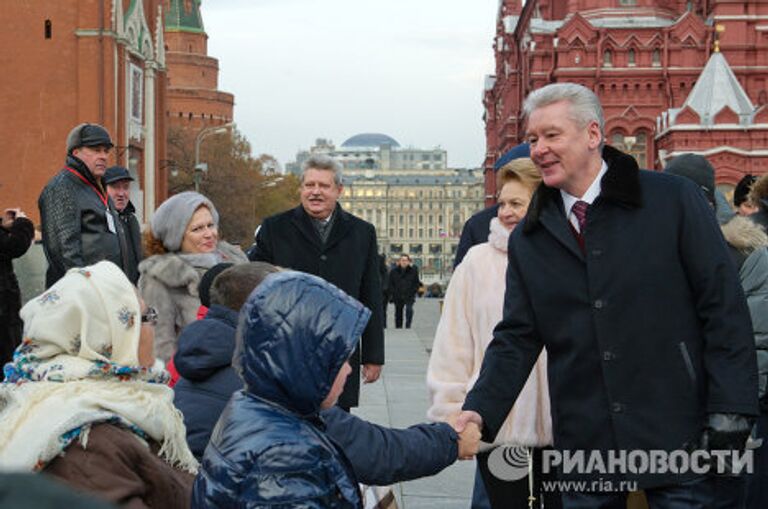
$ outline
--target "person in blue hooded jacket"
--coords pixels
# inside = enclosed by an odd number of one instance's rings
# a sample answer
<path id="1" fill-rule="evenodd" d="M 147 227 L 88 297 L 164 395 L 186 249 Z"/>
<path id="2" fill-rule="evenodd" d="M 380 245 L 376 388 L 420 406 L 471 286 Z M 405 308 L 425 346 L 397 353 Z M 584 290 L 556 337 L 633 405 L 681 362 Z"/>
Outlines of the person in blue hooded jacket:
<path id="1" fill-rule="evenodd" d="M 361 507 L 357 477 L 343 450 L 327 432 L 319 411 L 333 407 L 351 370 L 347 362 L 371 313 L 358 302 L 322 279 L 303 273 L 286 271 L 269 275 L 250 296 L 242 310 L 233 363 L 245 386 L 234 394 L 225 408 L 205 451 L 193 492 L 192 508 L 275 505 L 298 508 L 344 508 Z"/>
<path id="2" fill-rule="evenodd" d="M 238 313 L 253 288 L 257 287 L 268 275 L 279 269 L 261 261 L 229 267 L 217 275 L 210 286 L 209 312 L 204 319 L 192 323 L 182 331 L 174 360 L 181 377 L 175 388 L 175 404 L 182 411 L 187 432 L 187 441 L 194 455 L 200 460 L 211 437 L 215 424 L 231 395 L 243 387 L 243 383 L 231 366 L 235 343 Z M 359 481 L 372 485 L 384 485 L 435 474 L 454 462 L 459 454 L 458 437 L 452 428 L 445 423 L 419 424 L 406 429 L 391 429 L 368 422 L 335 406 L 320 412 L 326 426 L 326 432 L 341 446 L 348 458 Z M 462 450 L 468 446 L 462 442 Z"/>

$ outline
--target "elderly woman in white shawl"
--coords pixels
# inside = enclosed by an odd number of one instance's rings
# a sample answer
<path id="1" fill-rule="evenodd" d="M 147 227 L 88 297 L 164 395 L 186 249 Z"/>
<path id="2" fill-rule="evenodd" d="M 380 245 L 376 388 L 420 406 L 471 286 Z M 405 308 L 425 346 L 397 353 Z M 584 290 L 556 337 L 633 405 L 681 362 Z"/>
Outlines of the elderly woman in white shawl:
<path id="1" fill-rule="evenodd" d="M 134 288 L 119 268 L 110 262 L 101 262 L 92 266 L 71 270 L 49 290 L 25 305 L 20 314 L 24 322 L 24 340 L 14 354 L 14 361 L 5 366 L 6 381 L 0 387 L 0 471 L 45 472 L 82 491 L 95 495 L 124 507 L 189 508 L 192 481 L 197 465 L 186 443 L 182 417 L 173 404 L 173 392 L 165 383 L 168 377 L 162 363 L 154 359 L 153 344 L 155 313 L 141 302 Z"/>

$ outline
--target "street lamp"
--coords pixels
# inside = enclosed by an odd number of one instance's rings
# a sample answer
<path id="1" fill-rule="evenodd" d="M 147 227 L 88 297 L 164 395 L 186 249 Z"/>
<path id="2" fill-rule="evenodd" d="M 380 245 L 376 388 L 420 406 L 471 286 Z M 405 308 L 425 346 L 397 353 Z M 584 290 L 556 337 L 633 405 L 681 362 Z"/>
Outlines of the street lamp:
<path id="1" fill-rule="evenodd" d="M 195 145 L 195 155 L 194 178 L 195 191 L 199 192 L 200 183 L 202 179 L 202 175 L 207 172 L 208 168 L 207 163 L 200 163 L 200 147 L 202 140 L 209 136 L 224 133 L 236 125 L 232 122 L 218 126 L 211 126 L 201 130 L 196 136 Z"/>

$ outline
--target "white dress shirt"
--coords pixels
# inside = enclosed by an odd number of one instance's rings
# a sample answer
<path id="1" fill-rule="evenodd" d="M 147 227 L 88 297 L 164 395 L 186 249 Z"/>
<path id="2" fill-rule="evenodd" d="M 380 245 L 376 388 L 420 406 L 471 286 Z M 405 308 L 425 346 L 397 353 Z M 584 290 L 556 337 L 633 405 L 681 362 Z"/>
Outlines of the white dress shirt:
<path id="1" fill-rule="evenodd" d="M 607 171 L 608 167 L 606 162 L 603 159 L 601 169 L 587 190 L 582 197 L 576 197 L 568 193 L 561 189 L 560 191 L 566 215 L 571 224 L 577 232 L 581 233 L 577 218 L 572 212 L 573 205 L 578 201 L 583 201 L 591 205 L 601 192 L 601 180 Z"/>

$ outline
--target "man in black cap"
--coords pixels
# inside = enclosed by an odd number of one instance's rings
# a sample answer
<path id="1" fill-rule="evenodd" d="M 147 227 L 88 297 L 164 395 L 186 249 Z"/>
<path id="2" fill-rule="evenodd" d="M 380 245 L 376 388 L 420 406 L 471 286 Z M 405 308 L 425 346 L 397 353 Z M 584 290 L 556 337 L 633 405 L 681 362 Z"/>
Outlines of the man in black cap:
<path id="1" fill-rule="evenodd" d="M 114 166 L 107 169 L 102 180 L 122 223 L 128 248 L 127 252 L 128 262 L 126 273 L 131 282 L 136 286 L 139 276 L 138 265 L 142 258 L 141 233 L 139 223 L 135 215 L 135 208 L 130 199 L 131 183 L 134 179 L 126 168 L 119 166 Z"/>
<path id="2" fill-rule="evenodd" d="M 114 145 L 106 129 L 98 124 L 83 123 L 72 129 L 67 138 L 67 154 L 65 167 L 46 184 L 38 200 L 42 226 L 43 245 L 49 267 L 46 276 L 46 287 L 50 287 L 71 268 L 90 265 L 102 260 L 108 260 L 118 265 L 128 274 L 128 252 L 124 231 L 113 204 L 103 187 L 102 180 L 106 170 L 109 153 Z"/>

